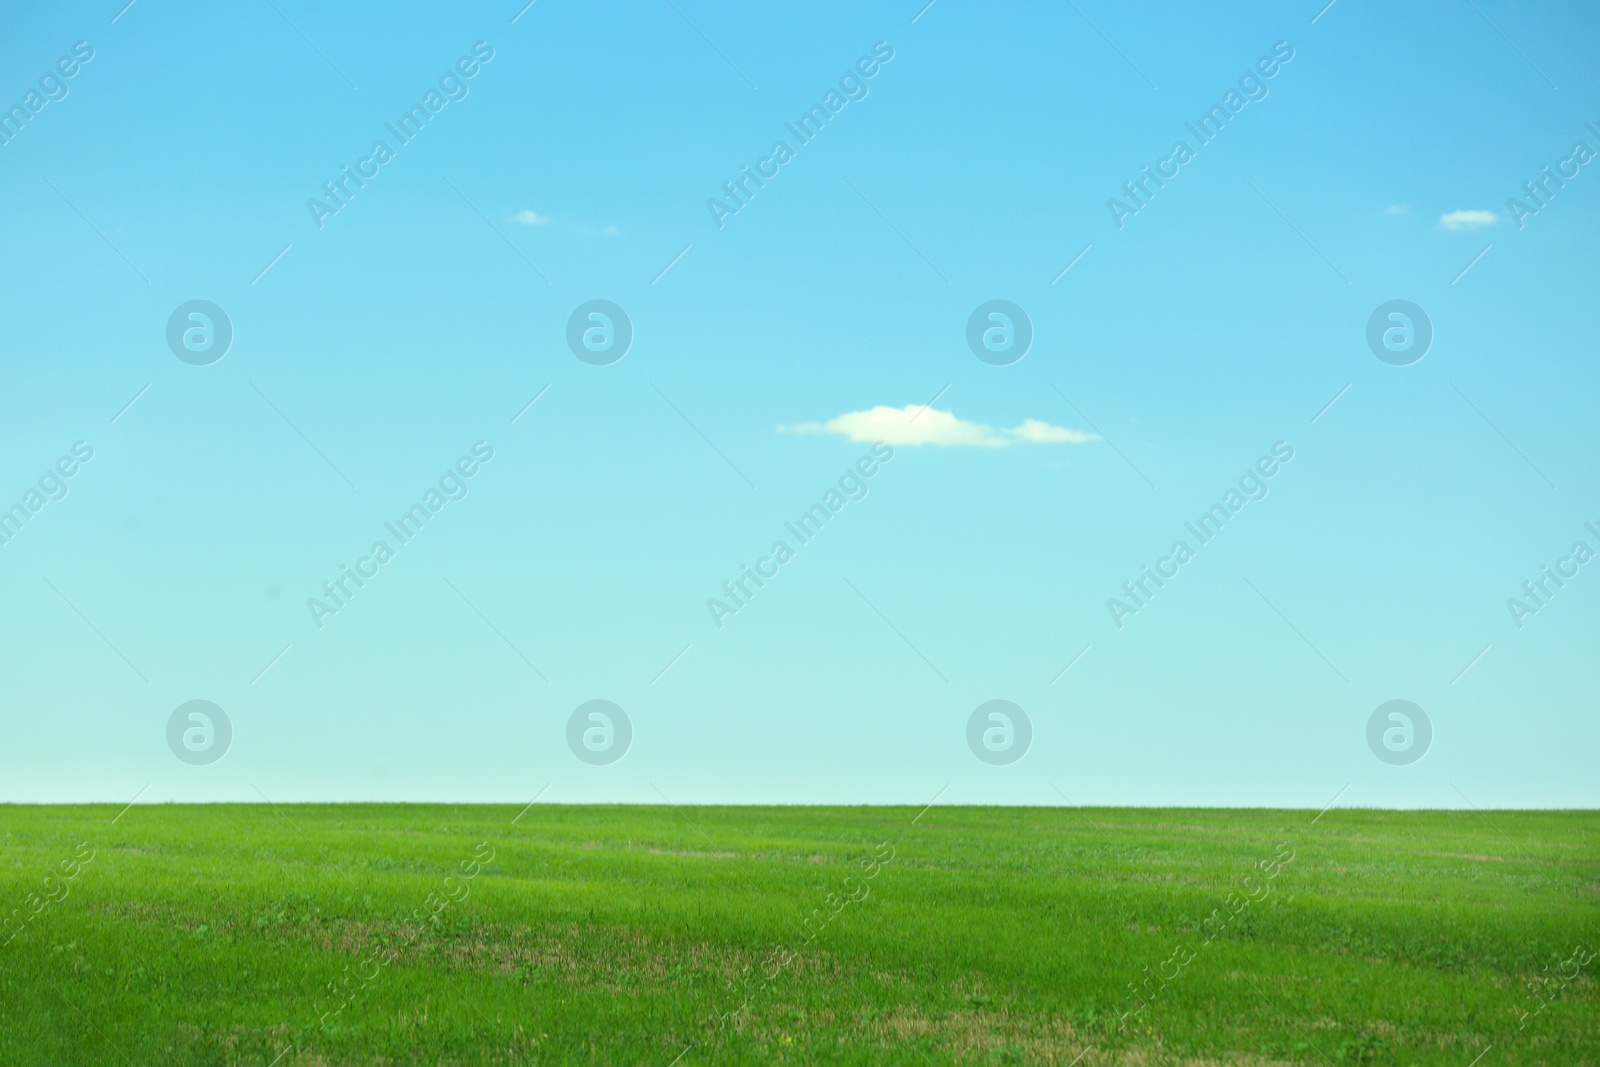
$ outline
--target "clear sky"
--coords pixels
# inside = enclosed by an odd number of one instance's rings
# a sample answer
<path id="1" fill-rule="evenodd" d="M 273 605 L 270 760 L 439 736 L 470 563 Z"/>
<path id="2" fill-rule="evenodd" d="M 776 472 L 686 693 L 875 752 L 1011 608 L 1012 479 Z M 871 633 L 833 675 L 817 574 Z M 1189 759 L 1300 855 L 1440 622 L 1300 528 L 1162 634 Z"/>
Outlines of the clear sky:
<path id="1" fill-rule="evenodd" d="M 215 5 L 116 0 L 0 14 L 0 243 L 0 604 L 0 800 L 347 800 L 1018 803 L 1588 806 L 1599 800 L 1600 472 L 1596 460 L 1596 239 L 1600 234 L 1600 15 L 1585 2 L 1247 3 L 1188 8 L 1133 3 L 724 5 L 678 0 L 610 6 L 550 0 L 348 9 L 284 0 Z"/>

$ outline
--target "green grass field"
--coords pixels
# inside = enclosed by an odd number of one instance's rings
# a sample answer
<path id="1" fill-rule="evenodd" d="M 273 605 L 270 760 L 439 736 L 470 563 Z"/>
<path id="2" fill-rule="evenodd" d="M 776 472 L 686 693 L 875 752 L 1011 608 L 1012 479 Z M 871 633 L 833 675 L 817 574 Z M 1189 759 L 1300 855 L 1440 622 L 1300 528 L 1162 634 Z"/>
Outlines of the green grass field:
<path id="1" fill-rule="evenodd" d="M 0 1064 L 182 1064 L 797 1063 L 1314 1064 L 1599 1064 L 1597 813 L 1437 812 L 1224 810 L 947 808 L 709 808 L 496 806 L 265 805 L 135 806 L 119 817 L 114 806 L 2 807 Z"/>

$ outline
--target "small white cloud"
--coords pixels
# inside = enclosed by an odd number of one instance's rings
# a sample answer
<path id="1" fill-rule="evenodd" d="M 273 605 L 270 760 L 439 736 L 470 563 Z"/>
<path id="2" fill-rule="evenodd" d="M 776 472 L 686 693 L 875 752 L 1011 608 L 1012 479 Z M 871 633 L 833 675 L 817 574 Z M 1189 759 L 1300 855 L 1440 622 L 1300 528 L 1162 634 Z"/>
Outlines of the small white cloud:
<path id="1" fill-rule="evenodd" d="M 1498 221 L 1498 217 L 1494 212 L 1479 210 L 1457 210 L 1441 216 L 1439 221 L 1443 228 L 1454 231 L 1476 229 L 1494 224 Z"/>
<path id="2" fill-rule="evenodd" d="M 1011 442 L 990 427 L 961 420 L 952 413 L 918 405 L 907 405 L 901 409 L 880 405 L 867 410 L 847 413 L 823 423 L 803 423 L 792 427 L 796 433 L 833 433 L 842 435 L 853 441 L 884 441 L 892 445 L 921 445 L 1003 447 Z"/>
<path id="3" fill-rule="evenodd" d="M 1022 424 L 1008 432 L 1019 440 L 1040 443 L 1083 443 L 1099 439 L 1096 435 L 1056 426 L 1034 419 L 1026 419 Z"/>
<path id="4" fill-rule="evenodd" d="M 551 216 L 543 216 L 532 210 L 524 209 L 514 216 L 515 221 L 524 225 L 533 226 L 542 226 L 552 221 Z"/>
<path id="5" fill-rule="evenodd" d="M 1392 216 L 1402 216 L 1409 215 L 1411 212 L 1409 205 L 1401 204 L 1392 204 L 1385 208 L 1385 213 Z"/>
<path id="6" fill-rule="evenodd" d="M 847 413 L 822 423 L 800 423 L 786 429 L 796 433 L 835 433 L 860 442 L 883 441 L 893 445 L 929 445 L 997 448 L 1019 442 L 1038 443 L 1080 443 L 1097 440 L 1097 436 L 1031 419 L 1012 429 L 1000 429 L 960 419 L 951 412 L 920 405 L 908 405 L 899 409 L 880 405 L 867 410 Z"/>
<path id="7" fill-rule="evenodd" d="M 602 232 L 603 235 L 613 237 L 620 236 L 620 231 L 618 227 L 614 225 L 605 228 Z"/>

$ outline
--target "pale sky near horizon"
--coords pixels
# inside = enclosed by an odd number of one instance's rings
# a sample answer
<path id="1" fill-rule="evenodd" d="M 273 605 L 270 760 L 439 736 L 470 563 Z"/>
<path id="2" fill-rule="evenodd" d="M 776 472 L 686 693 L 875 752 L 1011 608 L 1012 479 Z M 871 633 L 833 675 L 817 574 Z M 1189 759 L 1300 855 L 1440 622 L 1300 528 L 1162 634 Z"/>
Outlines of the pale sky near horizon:
<path id="1" fill-rule="evenodd" d="M 226 7 L 116 0 L 0 14 L 0 346 L 0 801 L 343 800 L 1116 804 L 1458 806 L 1595 806 L 1600 565 L 1595 243 L 1600 231 L 1600 12 L 1578 2 L 1250 3 L 1181 11 L 1102 0 L 995 8 L 962 2 L 733 8 L 704 3 L 420 5 L 381 17 L 286 0 Z"/>

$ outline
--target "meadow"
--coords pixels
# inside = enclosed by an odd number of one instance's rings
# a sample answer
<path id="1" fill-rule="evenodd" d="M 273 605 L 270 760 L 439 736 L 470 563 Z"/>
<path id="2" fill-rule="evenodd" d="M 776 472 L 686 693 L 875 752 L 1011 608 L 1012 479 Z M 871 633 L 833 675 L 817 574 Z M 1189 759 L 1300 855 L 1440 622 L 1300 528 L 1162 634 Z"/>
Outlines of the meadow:
<path id="1" fill-rule="evenodd" d="M 807 1063 L 1472 1065 L 1600 1063 L 1600 1011 L 1596 980 L 1600 814 L 1588 812 L 998 808 L 347 805 L 0 806 L 0 1064 L 653 1064 Z"/>

